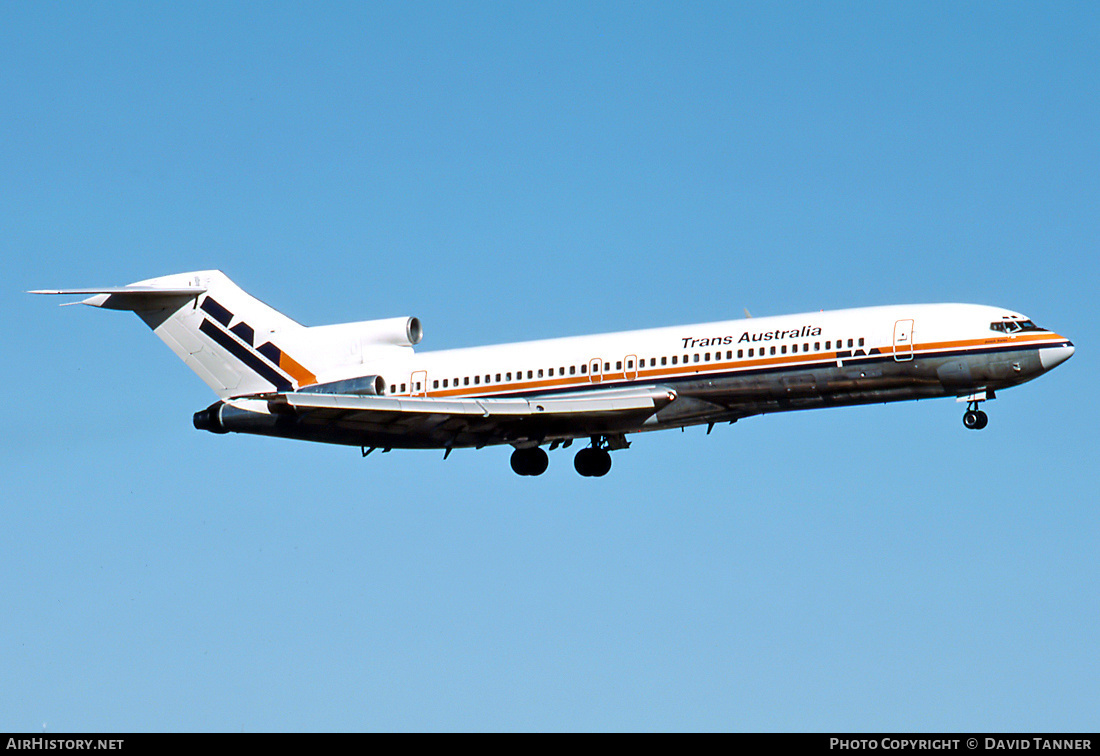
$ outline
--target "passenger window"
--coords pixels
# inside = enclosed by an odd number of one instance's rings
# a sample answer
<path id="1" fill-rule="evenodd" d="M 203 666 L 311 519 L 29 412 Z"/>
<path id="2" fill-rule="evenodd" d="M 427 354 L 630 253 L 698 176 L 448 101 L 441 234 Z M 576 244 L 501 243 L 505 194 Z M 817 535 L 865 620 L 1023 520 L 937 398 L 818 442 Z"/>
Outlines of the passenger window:
<path id="1" fill-rule="evenodd" d="M 814 345 L 814 351 L 820 351 L 821 346 L 821 342 L 815 342 Z"/>
<path id="2" fill-rule="evenodd" d="M 580 372 L 582 375 L 587 373 L 587 365 L 583 363 L 580 367 Z"/>
<path id="3" fill-rule="evenodd" d="M 434 380 L 433 383 L 433 389 L 438 389 L 439 387 L 439 380 Z"/>
<path id="4" fill-rule="evenodd" d="M 737 355 L 738 359 L 739 359 L 743 358 L 744 354 L 744 350 L 743 349 L 739 349 L 738 351 L 737 349 Z"/>
<path id="5" fill-rule="evenodd" d="M 849 338 L 847 341 L 847 345 L 850 350 L 853 346 L 853 339 Z"/>
<path id="6" fill-rule="evenodd" d="M 576 373 L 576 366 L 572 364 L 569 368 L 569 374 L 571 375 L 575 375 Z"/>
<path id="7" fill-rule="evenodd" d="M 865 343 L 865 339 L 863 338 L 859 338 L 858 342 L 858 346 L 863 347 Z"/>
<path id="8" fill-rule="evenodd" d="M 667 357 L 664 357 L 664 355 L 661 359 L 661 365 L 663 366 L 667 365 Z"/>
<path id="9" fill-rule="evenodd" d="M 604 363 L 603 369 L 605 373 L 610 371 L 610 363 Z"/>
<path id="10" fill-rule="evenodd" d="M 831 340 L 827 340 L 825 343 L 825 349 L 830 351 L 831 347 Z"/>
<path id="11" fill-rule="evenodd" d="M 693 357 L 694 357 L 694 362 L 697 363 L 700 361 L 700 356 L 697 352 Z"/>
<path id="12" fill-rule="evenodd" d="M 627 368 L 629 369 L 633 369 L 634 365 L 633 360 L 628 360 L 627 363 Z"/>
<path id="13" fill-rule="evenodd" d="M 528 379 L 532 379 L 534 376 L 533 377 L 533 372 L 532 370 L 528 370 L 527 373 L 527 377 Z"/>
<path id="14" fill-rule="evenodd" d="M 797 353 L 798 349 L 798 345 L 797 344 L 793 344 L 791 348 L 792 352 L 793 353 Z"/>
<path id="15" fill-rule="evenodd" d="M 771 355 L 775 355 L 776 353 L 776 348 L 777 347 L 774 346 L 770 347 L 770 353 Z"/>
<path id="16" fill-rule="evenodd" d="M 448 379 L 443 379 L 443 387 L 446 388 L 448 387 L 449 383 Z"/>
<path id="17" fill-rule="evenodd" d="M 406 385 L 405 383 L 401 383 L 400 386 L 400 390 L 403 394 L 406 390 Z"/>
<path id="18" fill-rule="evenodd" d="M 505 376 L 507 381 L 511 382 L 512 378 L 512 373 L 510 372 L 506 372 Z"/>
<path id="19" fill-rule="evenodd" d="M 622 361 L 617 361 L 616 364 L 616 370 L 622 370 Z"/>
<path id="20" fill-rule="evenodd" d="M 710 354 L 709 352 L 704 354 L 704 361 L 710 362 Z"/>
<path id="21" fill-rule="evenodd" d="M 463 380 L 463 385 L 469 386 L 470 382 L 470 378 L 468 377 L 464 377 Z"/>
<path id="22" fill-rule="evenodd" d="M 540 369 L 538 371 L 538 378 L 543 378 L 543 371 L 544 370 Z"/>
<path id="23" fill-rule="evenodd" d="M 672 356 L 672 364 L 675 365 L 677 364 L 677 356 L 673 355 L 675 356 Z"/>
<path id="24" fill-rule="evenodd" d="M 782 354 L 786 354 L 787 352 L 787 345 L 782 345 L 781 348 L 781 352 Z"/>
<path id="25" fill-rule="evenodd" d="M 476 385 L 480 384 L 480 376 L 474 376 L 474 384 Z"/>
<path id="26" fill-rule="evenodd" d="M 495 378 L 495 382 L 499 383 L 500 381 L 501 383 L 501 374 L 496 374 Z"/>

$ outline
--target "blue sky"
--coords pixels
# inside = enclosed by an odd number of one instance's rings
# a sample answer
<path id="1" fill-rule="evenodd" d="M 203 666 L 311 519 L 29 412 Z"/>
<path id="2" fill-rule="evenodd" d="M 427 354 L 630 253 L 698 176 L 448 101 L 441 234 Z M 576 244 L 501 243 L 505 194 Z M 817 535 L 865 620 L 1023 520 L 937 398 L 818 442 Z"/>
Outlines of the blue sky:
<path id="1" fill-rule="evenodd" d="M 6 264 L 3 362 L 9 381 L 0 538 L 0 730 L 96 731 L 195 730 L 1095 730 L 1100 699 L 1098 509 L 1095 291 L 1100 212 L 1100 9 L 1085 3 L 481 4 L 6 3 L 0 11 L 0 216 Z M 722 319 L 897 302 L 973 301 L 1019 310 L 1074 340 L 1078 354 L 1059 370 L 990 402 L 987 430 L 965 432 L 959 404 L 945 400 L 751 418 L 729 427 L 639 435 L 605 479 L 581 479 L 560 451 L 540 479 L 512 475 L 506 449 L 359 456 L 359 450 L 195 432 L 190 416 L 215 398 L 136 318 L 24 295 L 27 289 L 110 284 L 218 267 L 250 292 L 307 325 L 411 314 L 423 319 L 427 349 Z"/>

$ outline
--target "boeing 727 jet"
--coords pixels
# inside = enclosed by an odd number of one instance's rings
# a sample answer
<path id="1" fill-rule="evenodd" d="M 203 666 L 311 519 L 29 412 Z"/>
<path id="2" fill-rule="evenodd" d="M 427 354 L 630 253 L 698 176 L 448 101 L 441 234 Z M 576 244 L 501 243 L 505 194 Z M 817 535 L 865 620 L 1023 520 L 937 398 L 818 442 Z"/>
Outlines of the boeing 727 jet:
<path id="1" fill-rule="evenodd" d="M 724 422 L 766 413 L 949 396 L 968 404 L 962 420 L 967 429 L 982 430 L 989 420 L 979 405 L 1000 391 L 1031 380 L 1067 360 L 1075 352 L 1071 341 L 1010 310 L 973 304 L 896 305 L 730 321 L 431 352 L 416 352 L 423 331 L 417 317 L 405 317 L 312 327 L 303 326 L 246 293 L 219 271 L 200 271 L 152 279 L 121 287 L 38 291 L 32 293 L 82 295 L 84 305 L 135 312 L 220 398 L 193 416 L 194 427 L 215 433 L 247 433 L 361 447 L 365 455 L 376 449 L 443 449 L 512 445 L 511 466 L 518 475 L 540 475 L 548 468 L 548 451 L 568 447 L 578 438 L 589 442 L 573 459 L 581 476 L 603 476 L 611 469 L 610 451 L 628 448 L 627 434 Z"/>

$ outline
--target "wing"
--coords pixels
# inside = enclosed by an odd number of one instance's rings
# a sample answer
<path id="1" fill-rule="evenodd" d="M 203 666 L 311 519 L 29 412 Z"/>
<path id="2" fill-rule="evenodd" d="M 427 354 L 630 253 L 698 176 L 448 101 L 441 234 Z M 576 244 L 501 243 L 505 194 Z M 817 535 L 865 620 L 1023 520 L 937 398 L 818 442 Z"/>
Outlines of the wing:
<path id="1" fill-rule="evenodd" d="M 552 397 L 447 399 L 289 393 L 278 394 L 265 400 L 253 399 L 229 401 L 218 417 L 224 430 L 237 430 L 237 422 L 250 422 L 240 412 L 269 414 L 274 434 L 355 445 L 398 448 L 451 448 L 509 443 L 514 444 L 534 443 L 637 430 L 659 410 L 675 400 L 676 393 L 666 388 L 653 386 L 618 390 L 590 391 Z M 249 431 L 257 433 L 257 418 L 253 415 Z"/>

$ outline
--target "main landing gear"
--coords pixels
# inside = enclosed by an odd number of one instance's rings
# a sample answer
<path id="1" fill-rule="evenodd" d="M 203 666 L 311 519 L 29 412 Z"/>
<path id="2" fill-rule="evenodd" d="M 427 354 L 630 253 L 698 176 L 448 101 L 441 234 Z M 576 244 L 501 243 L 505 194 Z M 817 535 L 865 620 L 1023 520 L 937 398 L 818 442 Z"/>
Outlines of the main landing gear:
<path id="1" fill-rule="evenodd" d="M 972 401 L 968 403 L 968 408 L 963 417 L 963 423 L 966 428 L 972 430 L 980 430 L 986 427 L 988 423 L 988 417 L 986 413 L 978 408 L 980 402 L 976 401 Z"/>
<path id="2" fill-rule="evenodd" d="M 512 454 L 510 461 L 513 471 L 522 476 L 538 476 L 545 472 L 548 466 L 548 456 L 545 451 L 537 447 L 516 449 Z"/>
<path id="3" fill-rule="evenodd" d="M 610 471 L 612 464 L 611 456 L 606 449 L 593 446 L 581 450 L 575 455 L 574 465 L 577 472 L 583 477 L 602 477 Z"/>
<path id="4" fill-rule="evenodd" d="M 609 450 L 626 448 L 630 445 L 622 434 L 609 436 L 593 436 L 591 446 L 580 450 L 575 456 L 574 467 L 582 477 L 602 477 L 610 471 L 612 462 Z M 538 476 L 545 472 L 548 466 L 548 455 L 543 449 L 535 447 L 517 449 L 512 453 L 510 462 L 513 471 L 522 476 Z M 558 441 L 551 445 L 551 450 L 557 447 Z M 565 447 L 570 444 L 572 440 L 566 440 Z"/>

